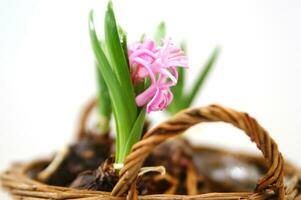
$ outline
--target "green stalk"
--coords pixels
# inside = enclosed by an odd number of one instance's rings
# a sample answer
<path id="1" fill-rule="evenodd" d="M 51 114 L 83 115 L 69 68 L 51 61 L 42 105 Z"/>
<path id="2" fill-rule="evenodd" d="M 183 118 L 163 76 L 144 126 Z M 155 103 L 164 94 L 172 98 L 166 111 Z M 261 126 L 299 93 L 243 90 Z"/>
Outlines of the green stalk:
<path id="1" fill-rule="evenodd" d="M 95 64 L 96 68 L 97 86 L 97 90 L 98 90 L 97 94 L 97 98 L 98 118 L 98 127 L 100 132 L 103 133 L 108 133 L 108 132 L 110 128 L 110 122 L 112 110 L 109 93 L 108 89 L 100 70 L 99 71 L 98 63 Z"/>
<path id="2" fill-rule="evenodd" d="M 120 160 L 123 161 L 127 158 L 126 157 L 130 152 L 132 148 L 132 146 L 140 140 L 144 124 L 146 112 L 146 108 L 144 106 L 140 112 L 128 138 L 127 139 L 126 145 L 123 147 L 123 151 L 122 151 L 120 156 Z"/>

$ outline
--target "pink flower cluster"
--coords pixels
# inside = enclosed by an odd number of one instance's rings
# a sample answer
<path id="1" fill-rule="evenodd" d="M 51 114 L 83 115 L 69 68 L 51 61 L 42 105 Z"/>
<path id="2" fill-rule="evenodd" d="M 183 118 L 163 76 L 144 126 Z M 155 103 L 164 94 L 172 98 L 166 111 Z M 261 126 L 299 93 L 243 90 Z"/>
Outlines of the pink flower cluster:
<path id="1" fill-rule="evenodd" d="M 187 68 L 188 66 L 187 58 L 182 50 L 178 47 L 172 44 L 171 39 L 164 40 L 163 47 L 158 47 L 153 40 L 146 40 L 142 43 L 135 43 L 129 46 L 128 49 L 129 61 L 131 69 L 132 75 L 132 80 L 134 84 L 138 83 L 145 80 L 145 78 L 150 78 L 151 84 L 149 88 L 148 88 L 136 97 L 136 104 L 141 107 L 147 105 L 147 112 L 162 110 L 166 108 L 171 102 L 173 98 L 173 96 L 169 88 L 177 84 L 178 74 L 176 67 L 182 67 Z"/>

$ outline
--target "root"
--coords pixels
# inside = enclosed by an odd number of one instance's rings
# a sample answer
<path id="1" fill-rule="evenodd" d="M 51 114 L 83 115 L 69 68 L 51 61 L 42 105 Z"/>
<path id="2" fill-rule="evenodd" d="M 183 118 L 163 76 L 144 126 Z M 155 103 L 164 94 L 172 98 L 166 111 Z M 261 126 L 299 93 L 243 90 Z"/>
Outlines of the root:
<path id="1" fill-rule="evenodd" d="M 186 176 L 186 184 L 187 194 L 190 195 L 196 195 L 198 193 L 197 184 L 198 183 L 197 176 L 196 168 L 192 162 L 191 165 L 190 163 L 187 169 Z"/>
<path id="2" fill-rule="evenodd" d="M 178 179 L 177 179 L 173 177 L 168 174 L 164 174 L 166 175 L 159 175 L 155 177 L 154 176 L 154 181 L 160 181 L 165 180 L 171 184 L 170 188 L 165 191 L 164 194 L 175 194 L 177 189 L 179 185 L 179 183 Z"/>
<path id="3" fill-rule="evenodd" d="M 57 153 L 51 163 L 42 171 L 37 175 L 37 179 L 42 182 L 46 182 L 51 176 L 53 173 L 57 171 L 57 170 L 65 159 L 69 153 L 69 147 L 65 146 L 62 150 Z"/>

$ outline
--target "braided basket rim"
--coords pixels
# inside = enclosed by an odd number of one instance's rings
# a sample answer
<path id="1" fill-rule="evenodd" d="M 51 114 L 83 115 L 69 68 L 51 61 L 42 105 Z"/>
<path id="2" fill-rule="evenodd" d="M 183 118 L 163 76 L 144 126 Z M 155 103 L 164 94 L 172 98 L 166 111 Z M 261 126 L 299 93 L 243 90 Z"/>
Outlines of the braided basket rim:
<path id="1" fill-rule="evenodd" d="M 125 199 L 125 197 L 119 197 L 111 196 L 110 192 L 96 191 L 82 190 L 65 187 L 54 186 L 45 184 L 37 181 L 30 177 L 27 173 L 37 165 L 45 164 L 50 162 L 50 160 L 44 159 L 36 160 L 26 163 L 18 163 L 14 164 L 8 169 L 0 175 L 0 180 L 3 187 L 16 198 L 32 200 L 30 199 L 70 199 L 79 198 L 83 200 L 106 199 L 118 200 Z M 269 195 L 251 192 L 235 192 L 233 193 L 208 193 L 196 195 L 168 195 L 164 194 L 152 195 L 144 195 L 138 196 L 138 199 L 145 200 L 150 200 L 169 199 L 173 200 L 184 199 L 212 200 L 215 199 L 218 194 L 222 199 L 227 197 L 227 199 L 235 199 L 243 197 L 246 199 L 250 197 L 266 199 Z M 260 156 L 249 153 L 240 153 L 219 148 L 201 145 L 193 147 L 194 152 L 203 151 L 212 151 L 220 154 L 236 156 L 240 159 L 257 160 L 264 160 Z M 285 174 L 291 176 L 295 174 L 300 174 L 300 171 L 292 164 L 285 162 Z"/>

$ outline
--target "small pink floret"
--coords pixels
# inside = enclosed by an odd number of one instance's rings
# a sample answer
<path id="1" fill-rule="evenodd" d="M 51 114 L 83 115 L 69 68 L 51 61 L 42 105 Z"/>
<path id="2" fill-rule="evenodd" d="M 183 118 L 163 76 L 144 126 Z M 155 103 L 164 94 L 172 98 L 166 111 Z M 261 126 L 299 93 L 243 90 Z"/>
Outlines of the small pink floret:
<path id="1" fill-rule="evenodd" d="M 148 113 L 154 111 L 163 110 L 172 102 L 173 96 L 169 88 L 173 86 L 177 83 L 178 73 L 175 67 L 182 67 L 187 68 L 188 64 L 187 57 L 181 49 L 171 43 L 171 39 L 164 40 L 163 47 L 158 47 L 153 40 L 146 40 L 142 43 L 134 43 L 128 47 L 129 62 L 131 69 L 132 73 L 131 77 L 134 84 L 137 84 L 143 81 L 148 77 L 151 81 L 151 86 L 141 93 L 136 97 L 136 103 L 139 107 L 146 106 Z"/>

